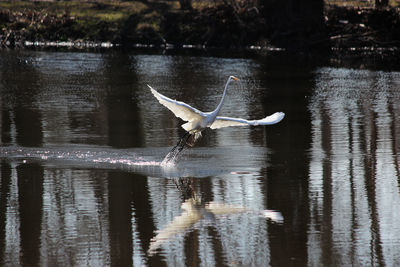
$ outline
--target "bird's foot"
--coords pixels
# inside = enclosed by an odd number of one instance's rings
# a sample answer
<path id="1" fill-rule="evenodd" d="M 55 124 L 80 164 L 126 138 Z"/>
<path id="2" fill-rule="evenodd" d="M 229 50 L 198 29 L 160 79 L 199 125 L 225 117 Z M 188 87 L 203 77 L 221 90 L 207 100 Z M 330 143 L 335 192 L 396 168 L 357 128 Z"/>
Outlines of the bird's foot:
<path id="1" fill-rule="evenodd" d="M 196 135 L 190 134 L 186 140 L 185 144 L 190 147 L 193 147 L 196 141 L 195 136 Z"/>
<path id="2" fill-rule="evenodd" d="M 176 161 L 178 158 L 179 153 L 187 147 L 190 146 L 190 147 L 194 145 L 195 138 L 193 138 L 193 135 L 188 132 L 186 132 L 180 139 L 178 142 L 171 150 L 166 156 L 163 161 L 163 164 L 171 163 Z"/>

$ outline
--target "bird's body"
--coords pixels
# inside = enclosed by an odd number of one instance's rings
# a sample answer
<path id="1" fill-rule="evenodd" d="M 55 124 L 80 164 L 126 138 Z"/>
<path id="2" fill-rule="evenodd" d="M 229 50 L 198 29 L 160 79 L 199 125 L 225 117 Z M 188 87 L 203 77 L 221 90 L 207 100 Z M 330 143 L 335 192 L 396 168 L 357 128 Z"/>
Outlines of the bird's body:
<path id="1" fill-rule="evenodd" d="M 224 100 L 229 83 L 233 80 L 236 81 L 239 79 L 234 76 L 230 76 L 225 86 L 221 100 L 216 109 L 210 112 L 203 112 L 181 101 L 171 99 L 159 93 L 149 85 L 148 86 L 153 94 L 158 100 L 163 105 L 173 112 L 175 116 L 176 116 L 187 122 L 181 126 L 186 132 L 174 149 L 179 146 L 179 150 L 182 150 L 190 136 L 193 136 L 195 142 L 200 137 L 203 130 L 207 128 L 215 129 L 232 126 L 242 126 L 251 125 L 255 126 L 260 125 L 269 125 L 278 123 L 284 118 L 285 114 L 282 112 L 278 112 L 259 120 L 247 120 L 239 118 L 226 117 L 218 116 Z"/>

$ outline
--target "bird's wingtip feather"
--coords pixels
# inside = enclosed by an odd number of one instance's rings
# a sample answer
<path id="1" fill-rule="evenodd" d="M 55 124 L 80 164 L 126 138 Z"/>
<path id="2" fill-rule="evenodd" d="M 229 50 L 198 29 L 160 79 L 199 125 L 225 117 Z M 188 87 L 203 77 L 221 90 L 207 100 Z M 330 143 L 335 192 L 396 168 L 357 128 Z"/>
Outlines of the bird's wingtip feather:
<path id="1" fill-rule="evenodd" d="M 153 88 L 149 85 L 147 83 L 147 85 L 151 91 L 153 95 L 157 97 L 158 92 Z"/>
<path id="2" fill-rule="evenodd" d="M 277 112 L 275 113 L 276 115 L 276 120 L 277 122 L 276 123 L 280 122 L 285 117 L 285 113 L 283 112 Z"/>
<path id="3" fill-rule="evenodd" d="M 282 121 L 285 116 L 285 113 L 281 112 L 277 112 L 273 114 L 264 118 L 264 119 L 258 121 L 257 120 L 255 125 L 257 125 L 264 124 L 264 125 L 280 123 L 278 122 Z"/>

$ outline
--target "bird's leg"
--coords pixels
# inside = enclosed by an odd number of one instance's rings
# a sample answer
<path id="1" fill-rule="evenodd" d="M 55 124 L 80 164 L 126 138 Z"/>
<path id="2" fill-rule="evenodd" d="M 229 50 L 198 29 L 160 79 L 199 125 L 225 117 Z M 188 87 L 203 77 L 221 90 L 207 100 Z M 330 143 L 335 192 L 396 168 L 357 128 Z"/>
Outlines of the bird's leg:
<path id="1" fill-rule="evenodd" d="M 184 149 L 187 141 L 190 136 L 192 136 L 193 135 L 188 132 L 186 132 L 179 140 L 178 142 L 171 150 L 166 156 L 163 161 L 162 164 L 171 163 L 169 162 L 174 162 L 179 153 Z"/>
<path id="2" fill-rule="evenodd" d="M 186 132 L 186 134 L 182 137 L 180 141 L 181 143 L 178 149 L 179 152 L 183 150 L 186 144 L 187 146 L 188 142 L 187 144 L 188 140 L 188 139 L 193 135 L 188 132 Z"/>
<path id="3" fill-rule="evenodd" d="M 181 151 L 184 147 L 187 140 L 190 136 L 191 134 L 188 132 L 186 132 L 180 139 L 175 147 L 172 148 L 171 152 L 175 151 L 178 147 L 179 148 L 178 151 Z"/>
<path id="4" fill-rule="evenodd" d="M 191 134 L 186 140 L 186 142 L 185 142 L 187 146 L 192 147 L 193 147 L 196 141 L 196 136 L 195 134 Z"/>

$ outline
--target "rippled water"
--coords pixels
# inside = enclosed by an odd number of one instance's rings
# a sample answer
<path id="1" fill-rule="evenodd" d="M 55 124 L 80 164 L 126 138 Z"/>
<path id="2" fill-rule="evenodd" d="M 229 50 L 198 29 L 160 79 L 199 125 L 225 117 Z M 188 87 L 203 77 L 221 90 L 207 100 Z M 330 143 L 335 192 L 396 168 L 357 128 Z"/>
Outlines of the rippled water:
<path id="1" fill-rule="evenodd" d="M 81 266 L 320 266 L 400 266 L 400 216 L 399 155 L 400 72 L 371 70 L 314 64 L 304 58 L 270 57 L 226 57 L 122 53 L 114 51 L 104 53 L 17 51 L 0 51 L 0 265 Z M 174 164 L 163 165 L 162 161 L 184 132 L 180 127 L 182 123 L 156 101 L 145 84 L 151 85 L 165 95 L 184 101 L 204 111 L 215 109 L 220 97 L 228 75 L 237 75 L 242 81 L 230 86 L 222 111 L 223 115 L 256 119 L 280 110 L 287 114 L 280 124 L 266 127 L 244 127 L 205 131 L 202 139 L 192 148 L 185 150 Z"/>

